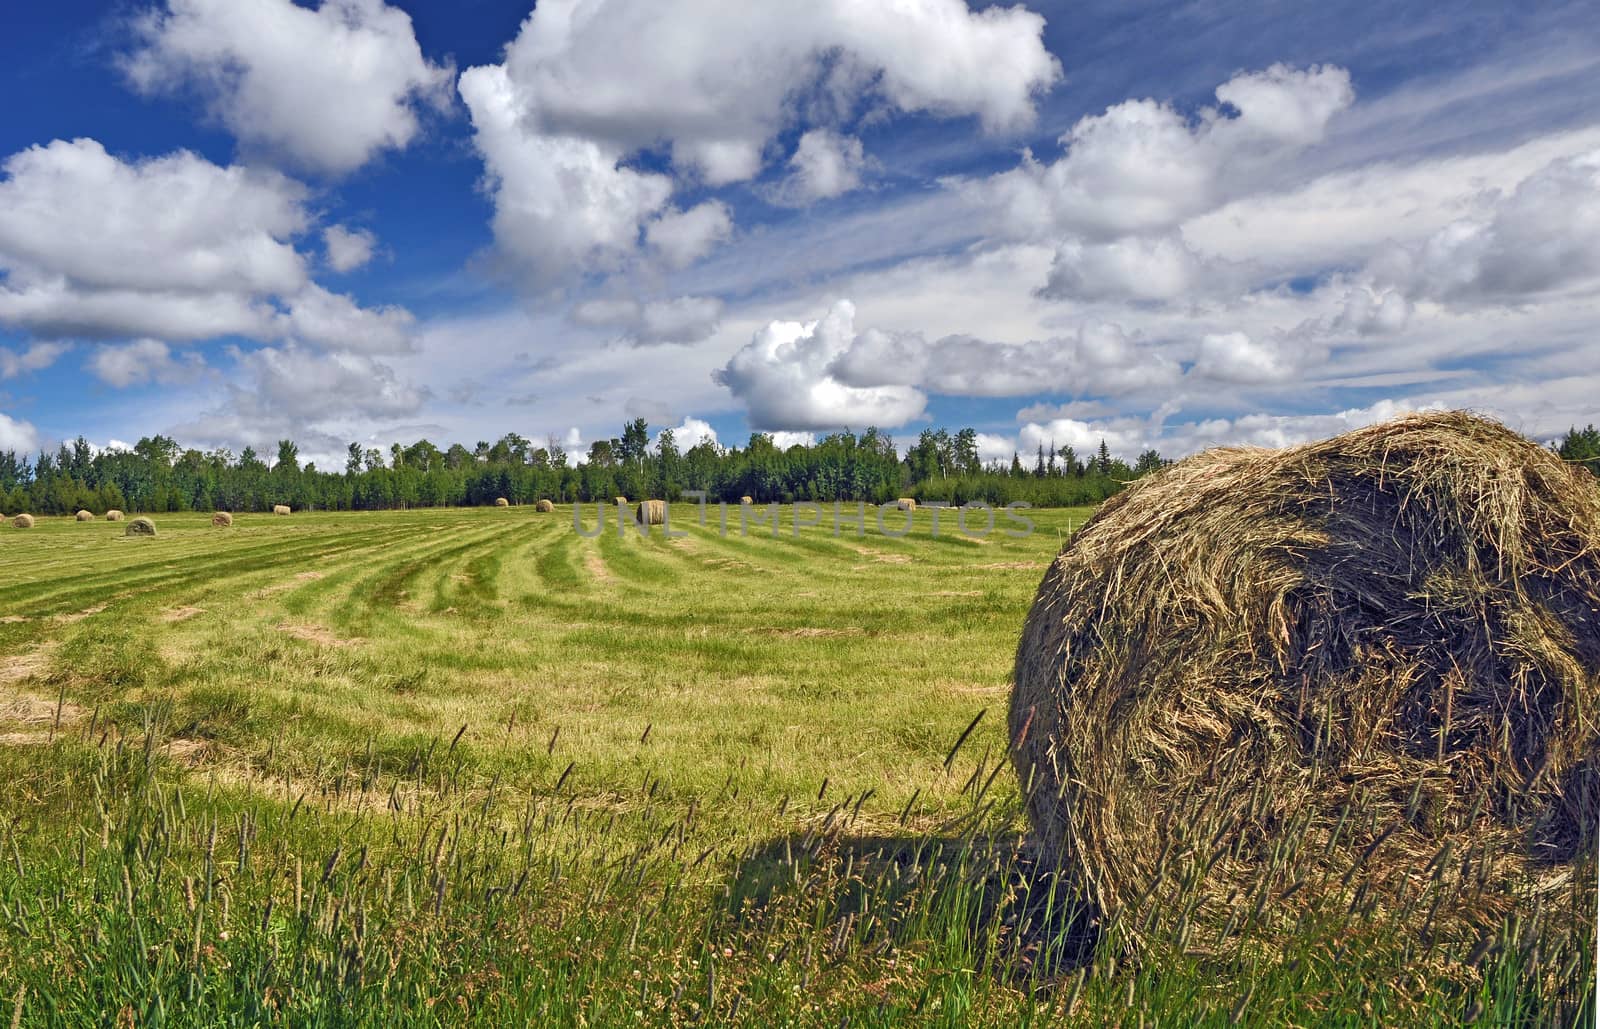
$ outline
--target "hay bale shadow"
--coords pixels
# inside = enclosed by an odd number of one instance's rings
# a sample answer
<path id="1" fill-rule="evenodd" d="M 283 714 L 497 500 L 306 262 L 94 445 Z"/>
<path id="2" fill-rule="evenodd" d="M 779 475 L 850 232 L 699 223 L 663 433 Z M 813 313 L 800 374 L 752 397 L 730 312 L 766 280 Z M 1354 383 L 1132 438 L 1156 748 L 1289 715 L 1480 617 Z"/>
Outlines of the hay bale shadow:
<path id="1" fill-rule="evenodd" d="M 887 948 L 918 944 L 935 926 L 940 935 L 958 931 L 970 941 L 986 973 L 999 979 L 1047 984 L 1091 964 L 1102 935 L 1098 913 L 1063 875 L 1033 863 L 1026 855 L 1021 834 L 1009 833 L 990 837 L 951 833 L 897 835 L 824 830 L 788 834 L 755 847 L 742 858 L 728 887 L 728 917 L 739 922 L 757 922 L 781 910 L 791 917 L 801 914 L 814 925 L 819 910 L 831 936 L 842 940 L 860 931 L 866 922 L 872 946 Z"/>

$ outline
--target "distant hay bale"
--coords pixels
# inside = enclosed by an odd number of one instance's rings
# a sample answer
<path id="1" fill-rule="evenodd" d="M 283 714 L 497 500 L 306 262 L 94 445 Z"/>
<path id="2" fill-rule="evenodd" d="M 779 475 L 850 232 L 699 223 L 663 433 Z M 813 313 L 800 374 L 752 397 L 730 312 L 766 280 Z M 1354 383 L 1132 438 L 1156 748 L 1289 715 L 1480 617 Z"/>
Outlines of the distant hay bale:
<path id="1" fill-rule="evenodd" d="M 111 509 L 106 512 L 105 517 L 108 522 L 119 522 L 123 520 L 125 516 L 121 510 Z"/>
<path id="2" fill-rule="evenodd" d="M 896 502 L 896 508 L 901 511 L 915 512 L 917 506 L 917 501 L 913 498 L 899 498 Z"/>
<path id="3" fill-rule="evenodd" d="M 552 513 L 554 510 L 554 504 L 548 499 L 540 499 L 535 505 L 537 513 Z"/>
<path id="4" fill-rule="evenodd" d="M 212 527 L 231 527 L 234 521 L 233 516 L 228 512 L 219 511 L 214 514 L 211 521 Z"/>
<path id="5" fill-rule="evenodd" d="M 12 524 L 15 528 L 22 529 L 28 529 L 34 527 L 35 522 L 32 516 L 26 513 L 22 513 L 15 516 L 12 520 Z"/>
<path id="6" fill-rule="evenodd" d="M 626 506 L 629 502 L 627 496 L 618 496 L 614 498 L 615 505 Z"/>
<path id="7" fill-rule="evenodd" d="M 636 508 L 636 520 L 639 524 L 647 526 L 664 524 L 667 516 L 667 506 L 664 500 L 646 500 L 640 502 Z"/>
<path id="8" fill-rule="evenodd" d="M 754 505 L 754 500 L 750 495 L 741 496 L 739 503 L 742 505 Z"/>
<path id="9" fill-rule="evenodd" d="M 498 508 L 505 508 L 510 506 L 508 499 L 503 497 L 500 497 L 495 500 L 494 505 Z"/>
<path id="10" fill-rule="evenodd" d="M 95 516 L 90 512 L 86 510 L 79 510 L 75 516 L 77 522 L 86 522 L 93 521 Z"/>
<path id="11" fill-rule="evenodd" d="M 1199 898 L 1194 923 L 1215 924 L 1255 909 L 1253 931 L 1291 931 L 1301 913 L 1319 900 L 1396 914 L 1425 936 L 1475 937 L 1535 892 L 1547 911 L 1574 900 L 1586 880 L 1592 918 L 1594 877 L 1573 867 L 1593 854 L 1600 806 L 1600 735 L 1593 709 L 1600 690 L 1600 489 L 1555 455 L 1499 425 L 1455 412 L 1411 416 L 1291 450 L 1215 449 L 1128 485 L 1067 542 L 1042 581 L 1017 649 L 1010 719 L 1013 758 L 1025 789 L 1034 860 L 1062 870 L 1129 942 L 1191 916 L 1180 898 Z"/>
<path id="12" fill-rule="evenodd" d="M 286 505 L 274 505 L 272 513 L 276 516 L 286 516 L 292 514 L 292 509 Z"/>
<path id="13" fill-rule="evenodd" d="M 156 527 L 153 521 L 147 517 L 140 517 L 135 518 L 128 522 L 124 530 L 124 536 L 129 537 L 153 537 L 157 535 Z"/>

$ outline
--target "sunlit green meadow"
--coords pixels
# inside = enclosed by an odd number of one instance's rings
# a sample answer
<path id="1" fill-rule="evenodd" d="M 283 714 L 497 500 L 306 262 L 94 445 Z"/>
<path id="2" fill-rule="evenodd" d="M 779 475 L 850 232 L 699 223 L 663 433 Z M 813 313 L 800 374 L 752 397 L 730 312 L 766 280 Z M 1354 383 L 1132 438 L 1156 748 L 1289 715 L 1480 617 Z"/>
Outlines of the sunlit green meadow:
<path id="1" fill-rule="evenodd" d="M 913 523 L 836 521 L 832 507 L 740 532 L 741 510 L 673 505 L 672 537 L 616 527 L 558 510 L 488 508 L 400 513 L 242 515 L 227 529 L 198 514 L 160 516 L 155 539 L 125 539 L 121 524 L 43 519 L 30 531 L 0 525 L 0 923 L 0 1015 L 21 1024 L 563 1024 L 927 1025 L 1118 1024 L 1571 1022 L 1583 998 L 1559 993 L 1591 946 L 1574 930 L 1574 954 L 1528 953 L 1516 926 L 1483 954 L 1450 956 L 1374 930 L 1335 926 L 1283 951 L 1179 945 L 1129 961 L 1106 945 L 1091 953 L 1064 888 L 1030 879 L 1016 852 L 1023 827 L 1003 729 L 1011 659 L 1022 620 L 1047 563 L 1089 510 L 1030 511 L 1031 533 L 1002 517 L 982 539 L 960 532 L 953 513 L 916 512 Z"/>

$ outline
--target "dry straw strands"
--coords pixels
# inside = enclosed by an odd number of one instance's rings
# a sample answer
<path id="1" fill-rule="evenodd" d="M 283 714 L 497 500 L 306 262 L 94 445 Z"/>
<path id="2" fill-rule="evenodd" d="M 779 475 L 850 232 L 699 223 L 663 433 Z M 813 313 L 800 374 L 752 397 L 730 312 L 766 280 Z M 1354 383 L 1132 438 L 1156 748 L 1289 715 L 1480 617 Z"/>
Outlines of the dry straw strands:
<path id="1" fill-rule="evenodd" d="M 105 518 L 109 522 L 120 522 L 125 518 L 124 514 L 121 510 L 111 509 L 106 512 Z"/>
<path id="2" fill-rule="evenodd" d="M 913 498 L 898 498 L 896 502 L 896 508 L 901 511 L 914 512 L 917 507 L 917 501 Z"/>
<path id="3" fill-rule="evenodd" d="M 286 516 L 291 514 L 292 512 L 290 507 L 285 505 L 274 505 L 273 510 L 273 514 L 276 516 Z"/>
<path id="4" fill-rule="evenodd" d="M 638 504 L 636 510 L 636 521 L 640 524 L 645 526 L 664 524 L 666 520 L 667 512 L 666 502 L 662 500 L 645 500 Z"/>
<path id="5" fill-rule="evenodd" d="M 494 502 L 494 506 L 498 508 L 506 508 L 510 506 L 508 499 L 503 497 L 499 497 Z"/>
<path id="6" fill-rule="evenodd" d="M 32 516 L 25 513 L 15 515 L 12 520 L 12 524 L 15 528 L 22 529 L 28 529 L 34 527 L 34 520 Z"/>
<path id="7" fill-rule="evenodd" d="M 233 516 L 228 512 L 219 512 L 214 513 L 211 521 L 212 527 L 229 527 L 233 525 Z"/>
<path id="8" fill-rule="evenodd" d="M 1418 415 L 1288 450 L 1226 449 L 1204 453 L 1127 487 L 1070 541 L 1044 576 L 1018 648 L 1010 721 L 1013 755 L 1024 786 L 1036 860 L 1062 868 L 1133 942 L 1178 918 L 1214 924 L 1254 910 L 1255 929 L 1290 931 L 1301 909 L 1319 900 L 1394 913 L 1425 935 L 1474 936 L 1538 891 L 1548 910 L 1584 894 L 1593 913 L 1593 876 L 1572 867 L 1592 855 L 1600 798 L 1600 740 L 1593 711 L 1600 684 L 1600 488 L 1551 453 L 1501 426 L 1461 413 Z"/>
<path id="9" fill-rule="evenodd" d="M 81 522 L 86 522 L 93 521 L 95 516 L 90 512 L 86 510 L 79 510 L 75 516 L 76 521 Z"/>
<path id="10" fill-rule="evenodd" d="M 147 517 L 137 517 L 128 522 L 124 531 L 125 537 L 153 537 L 157 535 L 157 530 L 153 521 Z"/>
<path id="11" fill-rule="evenodd" d="M 554 505 L 549 499 L 540 499 L 535 506 L 537 513 L 550 513 L 554 511 Z"/>

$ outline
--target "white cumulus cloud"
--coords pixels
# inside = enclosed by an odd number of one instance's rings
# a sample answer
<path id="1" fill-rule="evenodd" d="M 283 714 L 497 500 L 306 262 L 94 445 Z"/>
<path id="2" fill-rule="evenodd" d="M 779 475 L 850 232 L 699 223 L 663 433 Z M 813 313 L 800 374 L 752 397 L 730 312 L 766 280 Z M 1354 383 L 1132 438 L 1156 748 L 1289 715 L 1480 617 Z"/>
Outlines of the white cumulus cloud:
<path id="1" fill-rule="evenodd" d="M 191 352 L 177 357 L 166 343 L 153 339 L 140 339 L 124 345 L 105 344 L 97 347 L 86 366 L 101 381 L 118 389 L 151 383 L 171 384 L 193 380 L 206 371 L 206 364 L 199 354 Z"/>
<path id="2" fill-rule="evenodd" d="M 1349 72 L 1331 65 L 1297 69 L 1277 64 L 1263 71 L 1239 74 L 1216 88 L 1217 106 L 1203 108 L 1193 120 L 1172 106 L 1152 99 L 1129 100 L 1079 120 L 1059 141 L 1065 152 L 1054 161 L 1044 162 L 1027 153 L 1019 168 L 965 186 L 968 196 L 995 212 L 998 234 L 1012 239 L 1050 242 L 1059 248 L 1043 294 L 1058 299 L 1172 300 L 1187 295 L 1220 272 L 1185 241 L 1179 229 L 1187 221 L 1259 189 L 1277 166 L 1325 138 L 1330 121 L 1354 102 Z"/>
<path id="3" fill-rule="evenodd" d="M 379 0 L 324 0 L 314 9 L 286 0 L 169 0 L 137 22 L 139 44 L 122 65 L 133 86 L 150 93 L 193 90 L 220 122 L 244 144 L 283 154 L 300 166 L 333 173 L 351 172 L 382 150 L 405 148 L 419 132 L 418 105 L 443 103 L 453 70 L 427 61 L 417 43 L 408 14 Z"/>
<path id="4" fill-rule="evenodd" d="M 754 178 L 763 168 L 766 146 L 801 108 L 850 112 L 870 100 L 882 110 L 974 117 L 992 131 L 1012 131 L 1032 123 L 1034 99 L 1060 79 L 1060 66 L 1042 44 L 1043 18 L 1019 6 L 972 12 L 962 0 L 906 0 L 891 7 L 838 0 L 801 4 L 728 4 L 713 0 L 689 0 L 669 5 L 650 0 L 546 0 L 535 7 L 500 63 L 467 69 L 457 87 L 471 115 L 495 208 L 494 229 L 499 250 L 539 289 L 567 283 L 590 273 L 614 271 L 632 259 L 656 215 L 669 219 L 651 240 L 673 263 L 692 259 L 728 230 L 706 211 L 698 225 L 672 225 L 668 201 L 680 182 L 717 187 Z M 840 191 L 847 186 L 857 151 L 839 137 L 816 136 L 806 149 L 801 168 L 811 186 Z M 631 155 L 658 148 L 670 155 L 671 174 L 641 171 L 626 164 Z M 820 92 L 831 95 L 827 105 L 805 103 Z M 697 243 L 675 247 L 678 236 Z"/>
<path id="5" fill-rule="evenodd" d="M 723 308 L 721 300 L 710 297 L 685 296 L 671 299 L 642 302 L 631 298 L 590 300 L 578 305 L 573 311 L 573 320 L 583 325 L 616 330 L 623 339 L 638 345 L 699 342 L 711 336 L 718 328 Z"/>
<path id="6" fill-rule="evenodd" d="M 236 336 L 267 342 L 293 338 L 326 347 L 390 353 L 408 349 L 411 315 L 398 308 L 367 309 L 348 297 L 330 293 L 309 279 L 308 261 L 293 242 L 310 224 L 305 187 L 276 173 L 218 166 L 188 151 L 128 162 L 115 156 L 92 139 L 33 146 L 6 159 L 0 169 L 0 324 L 45 337 L 149 338 L 181 342 Z"/>
<path id="7" fill-rule="evenodd" d="M 334 271 L 342 273 L 352 271 L 365 265 L 372 259 L 378 238 L 369 230 L 348 228 L 340 225 L 332 225 L 324 229 L 323 236 L 326 262 Z"/>
<path id="8" fill-rule="evenodd" d="M 0 347 L 0 380 L 13 378 L 48 368 L 71 348 L 71 344 L 57 341 L 34 342 L 21 351 Z"/>
<path id="9" fill-rule="evenodd" d="M 502 65 L 471 68 L 460 77 L 459 90 L 471 113 L 477 146 L 486 166 L 486 185 L 494 200 L 493 232 L 501 252 L 535 289 L 572 280 L 587 271 L 619 269 L 637 250 L 642 223 L 665 207 L 673 189 L 669 176 L 619 167 L 624 151 L 583 137 L 532 132 L 526 128 L 518 89 Z"/>
<path id="10" fill-rule="evenodd" d="M 1242 332 L 1206 334 L 1201 340 L 1197 359 L 1191 371 L 1192 375 L 1225 382 L 1248 384 L 1282 382 L 1292 377 L 1299 369 L 1284 345 L 1254 340 Z"/>
<path id="11" fill-rule="evenodd" d="M 731 236 L 733 228 L 732 216 L 727 206 L 718 201 L 706 201 L 685 211 L 667 211 L 648 224 L 645 233 L 647 242 L 669 269 L 680 270 L 694 263 Z"/>
<path id="12" fill-rule="evenodd" d="M 713 377 L 745 405 L 748 421 L 757 430 L 825 430 L 848 426 L 898 426 L 921 416 L 927 399 L 920 390 L 904 385 L 861 387 L 848 385 L 832 372 L 833 363 L 849 349 L 855 340 L 853 304 L 839 300 L 822 320 L 809 323 L 771 321 Z"/>
<path id="13" fill-rule="evenodd" d="M 1320 66 L 1300 71 L 1276 64 L 1263 72 L 1239 74 L 1215 90 L 1221 106 L 1203 109 L 1194 123 L 1170 105 L 1147 99 L 1126 101 L 1079 121 L 1061 140 L 1065 155 L 1046 165 L 1029 156 L 1020 167 L 984 183 L 1004 207 L 1012 233 L 1028 239 L 1062 232 L 1092 239 L 1112 239 L 1131 234 L 1164 232 L 1258 184 L 1260 170 L 1321 140 L 1332 117 L 1353 103 L 1354 94 L 1347 70 Z"/>
<path id="14" fill-rule="evenodd" d="M 796 150 L 789 163 L 790 175 L 773 195 L 780 203 L 804 206 L 816 201 L 841 195 L 859 187 L 866 160 L 863 145 L 858 138 L 824 128 L 809 130 L 801 136 Z"/>
<path id="15" fill-rule="evenodd" d="M 671 427 L 676 448 L 683 453 L 704 442 L 716 444 L 718 440 L 717 434 L 712 426 L 704 420 L 692 417 L 686 417 L 679 425 Z M 658 448 L 661 441 L 661 433 L 657 433 L 651 445 Z"/>
<path id="16" fill-rule="evenodd" d="M 14 452 L 20 455 L 30 454 L 40 447 L 41 439 L 33 425 L 25 421 L 17 420 L 0 411 L 0 452 Z"/>
<path id="17" fill-rule="evenodd" d="M 1600 149 L 1557 159 L 1521 181 L 1509 195 L 1496 198 L 1486 212 L 1451 222 L 1416 245 L 1394 247 L 1375 258 L 1371 270 L 1379 284 L 1393 285 L 1414 298 L 1433 299 L 1448 303 L 1516 303 L 1567 288 L 1592 289 L 1600 278 Z"/>
<path id="18" fill-rule="evenodd" d="M 1019 396 L 1048 391 L 1068 393 L 1123 394 L 1172 384 L 1181 371 L 1174 361 L 1129 339 L 1120 326 L 1089 321 L 1070 335 L 1015 344 L 990 342 L 968 336 L 947 336 L 929 343 L 918 333 L 887 333 L 869 329 L 855 338 L 835 359 L 829 370 L 843 382 L 855 386 L 894 385 L 915 386 L 935 393 L 966 396 Z"/>

